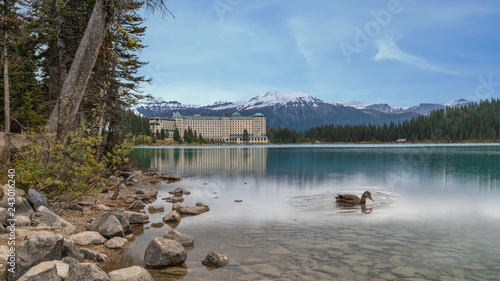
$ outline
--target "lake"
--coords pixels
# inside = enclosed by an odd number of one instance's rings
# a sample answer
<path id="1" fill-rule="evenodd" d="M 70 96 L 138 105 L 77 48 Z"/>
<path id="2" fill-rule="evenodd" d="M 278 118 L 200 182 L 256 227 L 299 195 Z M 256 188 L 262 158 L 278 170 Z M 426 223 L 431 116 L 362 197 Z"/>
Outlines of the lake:
<path id="1" fill-rule="evenodd" d="M 500 275 L 500 145 L 318 145 L 262 146 L 136 147 L 131 155 L 143 171 L 156 166 L 160 172 L 182 177 L 181 181 L 169 184 L 163 182 L 159 187 L 159 198 L 151 205 L 164 205 L 167 214 L 172 204 L 160 199 L 170 196 L 167 192 L 181 186 L 192 192 L 183 203 L 192 206 L 198 201 L 209 205 L 210 211 L 197 216 L 183 218 L 176 230 L 194 237 L 195 245 L 189 250 L 186 262 L 187 270 L 149 270 L 156 280 L 402 280 L 407 277 L 417 280 L 498 280 Z M 138 236 L 131 246 L 111 262 L 106 269 L 143 264 L 144 250 L 153 238 L 162 236 L 170 227 L 152 228 L 148 224 L 135 231 Z M 337 205 L 333 197 L 340 192 L 360 195 L 366 190 L 370 191 L 374 200 L 361 207 L 346 207 Z M 224 268 L 209 270 L 200 263 L 209 251 L 226 254 L 232 262 Z M 164 214 L 149 214 L 151 222 L 161 221 Z"/>

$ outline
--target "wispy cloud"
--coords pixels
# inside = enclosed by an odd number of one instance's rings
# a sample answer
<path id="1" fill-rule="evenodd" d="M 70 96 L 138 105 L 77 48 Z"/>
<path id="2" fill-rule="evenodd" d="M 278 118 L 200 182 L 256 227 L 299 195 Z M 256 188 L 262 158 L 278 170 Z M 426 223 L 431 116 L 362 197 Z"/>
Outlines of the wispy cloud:
<path id="1" fill-rule="evenodd" d="M 377 61 L 386 60 L 386 59 L 393 60 L 412 65 L 425 70 L 428 70 L 450 74 L 459 74 L 458 72 L 450 70 L 437 63 L 432 62 L 420 57 L 406 53 L 399 48 L 393 38 L 384 40 L 380 40 L 375 43 L 378 49 L 378 53 L 376 55 L 374 59 Z"/>

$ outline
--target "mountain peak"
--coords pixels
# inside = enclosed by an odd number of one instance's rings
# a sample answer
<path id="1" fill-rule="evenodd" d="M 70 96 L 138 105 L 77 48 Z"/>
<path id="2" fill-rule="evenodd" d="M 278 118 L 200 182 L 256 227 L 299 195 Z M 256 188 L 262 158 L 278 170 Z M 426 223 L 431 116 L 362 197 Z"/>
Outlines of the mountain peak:
<path id="1" fill-rule="evenodd" d="M 239 107 L 240 110 L 244 109 L 246 110 L 256 108 L 274 106 L 283 106 L 289 104 L 295 106 L 302 106 L 309 105 L 317 108 L 318 104 L 324 102 L 305 92 L 289 92 L 271 91 L 259 95 L 251 99 Z"/>

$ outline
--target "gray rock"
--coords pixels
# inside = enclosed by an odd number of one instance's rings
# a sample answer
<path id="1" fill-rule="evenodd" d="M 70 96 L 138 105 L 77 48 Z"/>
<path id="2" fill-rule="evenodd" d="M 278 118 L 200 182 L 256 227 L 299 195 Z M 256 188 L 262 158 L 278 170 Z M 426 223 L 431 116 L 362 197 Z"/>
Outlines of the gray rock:
<path id="1" fill-rule="evenodd" d="M 74 241 L 76 245 L 84 246 L 91 245 L 96 245 L 105 243 L 108 240 L 98 232 L 94 231 L 86 231 L 84 232 L 78 233 L 70 236 L 69 238 Z"/>
<path id="2" fill-rule="evenodd" d="M 202 264 L 208 267 L 219 268 L 224 266 L 228 264 L 230 260 L 225 255 L 219 254 L 215 252 L 212 251 L 208 253 L 204 261 L 202 261 Z"/>
<path id="3" fill-rule="evenodd" d="M 133 202 L 129 205 L 129 209 L 141 209 L 145 207 L 147 205 L 140 200 L 137 200 Z"/>
<path id="4" fill-rule="evenodd" d="M 175 210 L 174 210 L 164 216 L 163 220 L 165 223 L 172 222 L 177 222 L 177 223 L 181 221 L 181 217 L 179 213 Z"/>
<path id="5" fill-rule="evenodd" d="M 144 224 L 144 214 L 136 212 L 126 211 L 124 211 L 123 214 L 130 224 Z"/>
<path id="6" fill-rule="evenodd" d="M 108 260 L 108 256 L 104 255 L 106 254 L 99 253 L 90 249 L 86 248 L 81 248 L 80 251 L 81 254 L 83 254 L 84 258 L 100 262 L 104 262 L 104 261 Z"/>
<path id="7" fill-rule="evenodd" d="M 66 209 L 78 211 L 82 212 L 83 211 L 83 207 L 75 203 L 69 203 L 68 205 L 63 208 Z"/>
<path id="8" fill-rule="evenodd" d="M 157 213 L 164 212 L 164 206 L 156 206 L 151 205 L 148 209 L 149 213 Z"/>
<path id="9" fill-rule="evenodd" d="M 15 204 L 16 210 L 15 215 L 18 216 L 26 216 L 30 218 L 33 218 L 35 214 L 35 212 L 28 200 L 24 199 L 26 198 L 19 197 L 15 197 L 16 206 Z"/>
<path id="10" fill-rule="evenodd" d="M 52 261 L 47 261 L 39 264 L 31 268 L 22 276 L 17 281 L 48 281 L 46 280 L 60 281 L 61 279 L 58 274 L 56 264 Z"/>
<path id="11" fill-rule="evenodd" d="M 132 232 L 130 225 L 128 220 L 123 213 L 118 212 L 112 213 L 114 212 L 107 212 L 109 213 L 104 213 L 100 215 L 91 223 L 87 227 L 87 231 L 96 231 L 102 234 L 106 237 L 111 238 L 111 237 L 105 235 L 101 232 L 108 228 L 107 223 L 113 222 L 114 230 L 120 233 L 119 228 L 116 223 L 117 220 L 121 226 L 123 233 L 128 233 Z M 116 220 L 112 219 L 109 219 L 110 216 L 114 216 Z M 105 231 L 111 231 L 109 229 Z M 117 235 L 122 237 L 123 235 Z"/>
<path id="12" fill-rule="evenodd" d="M 109 211 L 112 209 L 107 206 L 102 204 L 98 204 L 91 207 L 92 210 L 105 211 Z"/>
<path id="13" fill-rule="evenodd" d="M 187 257 L 187 253 L 183 246 L 179 242 L 172 240 L 161 238 L 156 238 L 151 241 L 146 249 L 144 258 L 145 266 L 151 268 L 163 268 L 177 265 L 181 264 L 185 261 Z"/>
<path id="14" fill-rule="evenodd" d="M 71 266 L 71 265 L 75 265 L 79 263 L 81 263 L 81 262 L 73 258 L 69 257 L 64 257 L 61 261 Z"/>
<path id="15" fill-rule="evenodd" d="M 116 237 L 113 238 L 109 240 L 105 243 L 104 244 L 107 248 L 114 249 L 118 249 L 123 247 L 128 241 L 126 238 Z"/>
<path id="16" fill-rule="evenodd" d="M 114 216 L 110 215 L 99 224 L 97 231 L 102 235 L 107 238 L 112 238 L 117 236 L 122 237 L 124 236 L 124 233 L 122 225 L 118 219 Z"/>
<path id="17" fill-rule="evenodd" d="M 54 211 L 51 204 L 48 199 L 45 195 L 35 190 L 30 188 L 26 194 L 26 198 L 29 202 L 33 208 L 33 210 L 38 210 L 39 206 L 44 206 L 50 210 L 50 211 L 54 212 Z"/>
<path id="18" fill-rule="evenodd" d="M 164 233 L 163 238 L 168 239 L 174 240 L 178 242 L 182 245 L 184 246 L 188 246 L 193 245 L 194 241 L 194 238 L 188 235 L 184 234 L 181 233 L 176 230 L 172 229 L 169 230 Z"/>
<path id="19" fill-rule="evenodd" d="M 108 274 L 107 274 L 100 268 L 96 264 L 88 263 L 80 263 L 75 265 L 70 266 L 70 271 L 69 269 L 68 275 L 65 281 L 83 281 L 87 280 L 98 281 L 112 281 Z"/>
<path id="20" fill-rule="evenodd" d="M 69 270 L 69 264 L 66 263 L 62 261 L 53 261 L 57 269 L 57 273 L 63 280 L 67 277 Z"/>
<path id="21" fill-rule="evenodd" d="M 33 220 L 34 225 L 45 225 L 50 226 L 52 230 L 56 229 L 60 229 L 67 228 L 72 230 L 70 231 L 76 231 L 76 228 L 71 224 L 66 221 L 51 211 L 51 210 L 44 206 L 40 206 L 35 214 L 35 218 Z"/>
<path id="22" fill-rule="evenodd" d="M 109 272 L 109 275 L 113 281 L 154 281 L 154 280 L 147 270 L 141 267 L 137 266 L 133 266 L 131 267 L 125 268 Z"/>
<path id="23" fill-rule="evenodd" d="M 34 232 L 29 234 L 24 241 L 16 245 L 16 273 L 8 272 L 6 276 L 8 281 L 12 280 L 16 280 L 31 268 L 40 263 L 45 261 L 60 260 L 62 256 L 63 242 L 64 238 L 60 235 L 56 235 L 51 232 L 39 231 L 41 232 Z"/>
<path id="24" fill-rule="evenodd" d="M 32 222 L 29 216 L 21 215 L 17 215 L 16 213 L 15 217 L 16 221 L 15 220 L 16 227 L 29 226 L 31 226 Z"/>
<path id="25" fill-rule="evenodd" d="M 0 235 L 5 233 L 5 226 L 4 228 L 3 223 L 0 222 Z"/>
<path id="26" fill-rule="evenodd" d="M 69 257 L 81 262 L 83 262 L 83 258 L 84 258 L 82 254 L 80 254 L 73 240 L 68 238 L 64 238 L 63 244 L 62 253 L 61 252 L 62 257 Z"/>
<path id="27" fill-rule="evenodd" d="M 180 212 L 181 214 L 192 215 L 198 215 L 202 213 L 206 212 L 210 210 L 208 206 L 202 203 L 198 202 L 195 207 L 189 207 L 189 206 L 178 203 L 173 204 L 172 209 L 172 210 L 176 210 Z"/>

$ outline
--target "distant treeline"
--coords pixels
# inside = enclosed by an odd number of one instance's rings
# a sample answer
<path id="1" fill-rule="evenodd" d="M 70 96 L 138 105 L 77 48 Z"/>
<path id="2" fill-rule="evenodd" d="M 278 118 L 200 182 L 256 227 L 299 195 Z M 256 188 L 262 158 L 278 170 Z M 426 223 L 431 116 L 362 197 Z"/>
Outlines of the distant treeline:
<path id="1" fill-rule="evenodd" d="M 303 143 L 319 141 L 324 142 L 339 142 L 343 143 L 358 142 L 393 142 L 399 139 L 406 139 L 410 142 L 452 142 L 475 141 L 500 141 L 500 99 L 491 99 L 475 104 L 432 111 L 428 116 L 420 115 L 396 124 L 392 122 L 388 124 L 380 125 L 367 124 L 357 125 L 326 125 L 312 128 L 304 132 L 299 132 L 285 128 L 268 128 L 268 139 L 273 143 Z"/>

